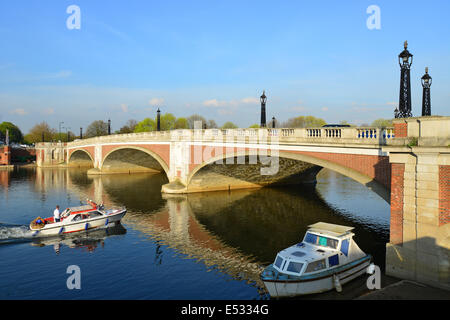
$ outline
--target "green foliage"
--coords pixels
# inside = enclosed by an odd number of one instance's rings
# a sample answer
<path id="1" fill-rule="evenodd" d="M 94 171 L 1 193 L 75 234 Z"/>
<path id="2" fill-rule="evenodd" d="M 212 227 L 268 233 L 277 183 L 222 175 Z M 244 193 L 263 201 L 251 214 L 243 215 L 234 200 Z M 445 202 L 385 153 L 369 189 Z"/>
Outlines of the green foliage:
<path id="1" fill-rule="evenodd" d="M 250 126 L 248 127 L 250 128 L 260 128 L 260 125 L 258 124 L 254 124 Z"/>
<path id="2" fill-rule="evenodd" d="M 239 127 L 233 123 L 229 121 L 225 123 L 224 124 L 221 128 L 224 129 L 234 129 Z"/>
<path id="3" fill-rule="evenodd" d="M 187 129 L 189 128 L 188 121 L 186 118 L 180 117 L 182 118 L 177 118 L 175 122 L 175 129 Z"/>
<path id="4" fill-rule="evenodd" d="M 117 132 L 115 132 L 121 134 L 128 133 L 133 133 L 137 124 L 138 124 L 136 120 L 132 119 L 129 119 L 126 124 Z"/>
<path id="5" fill-rule="evenodd" d="M 93 122 L 87 127 L 86 133 L 86 137 L 90 137 L 103 136 L 108 134 L 108 123 L 107 123 L 102 120 L 97 120 Z"/>
<path id="6" fill-rule="evenodd" d="M 317 118 L 313 116 L 298 116 L 300 117 L 291 118 L 287 120 L 287 121 L 283 123 L 282 127 L 287 128 L 304 128 L 317 127 L 321 127 L 326 124 L 326 121 L 320 118 Z"/>
<path id="7" fill-rule="evenodd" d="M 413 138 L 409 139 L 409 141 L 407 145 L 409 147 L 413 147 L 418 146 L 418 138 L 416 137 L 411 137 Z"/>
<path id="8" fill-rule="evenodd" d="M 153 119 L 149 118 L 145 118 L 145 119 L 137 124 L 134 130 L 134 132 L 138 133 L 139 132 L 145 132 L 156 131 L 157 127 L 156 128 L 156 123 Z"/>
<path id="9" fill-rule="evenodd" d="M 39 123 L 32 127 L 27 135 L 25 135 L 25 139 L 26 143 L 30 144 L 38 142 L 42 142 L 42 138 L 44 134 L 44 141 L 47 142 L 57 139 L 58 139 L 57 133 L 55 129 L 50 128 L 50 126 L 44 121 L 40 123 Z"/>
<path id="10" fill-rule="evenodd" d="M 21 143 L 25 140 L 21 131 L 17 126 L 10 122 L 3 122 L 1 123 L 0 124 L 0 141 L 4 141 L 6 137 L 6 130 L 8 130 L 9 134 L 9 142 L 12 143 Z"/>
<path id="11" fill-rule="evenodd" d="M 170 113 L 167 113 L 160 116 L 160 127 L 162 131 L 172 130 L 175 129 L 175 125 L 176 119 L 174 115 Z M 156 118 L 155 121 L 156 123 Z"/>
<path id="12" fill-rule="evenodd" d="M 379 118 L 381 119 L 377 119 L 372 122 L 371 126 L 376 127 L 391 127 L 393 126 L 392 119 L 387 119 Z"/>

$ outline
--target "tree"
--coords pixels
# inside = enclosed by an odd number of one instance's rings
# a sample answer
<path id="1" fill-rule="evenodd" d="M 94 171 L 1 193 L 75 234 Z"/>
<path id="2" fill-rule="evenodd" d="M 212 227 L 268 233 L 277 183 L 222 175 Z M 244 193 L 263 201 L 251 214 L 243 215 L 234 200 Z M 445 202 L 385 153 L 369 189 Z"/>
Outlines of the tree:
<path id="1" fill-rule="evenodd" d="M 167 113 L 160 116 L 160 122 L 161 130 L 163 131 L 175 129 L 175 125 L 176 119 L 174 115 L 170 113 Z"/>
<path id="2" fill-rule="evenodd" d="M 134 132 L 138 133 L 139 132 L 147 132 L 154 131 L 158 128 L 156 128 L 156 123 L 153 119 L 149 118 L 145 118 L 145 119 L 137 124 L 134 130 Z"/>
<path id="3" fill-rule="evenodd" d="M 282 124 L 284 128 L 304 128 L 317 127 L 321 127 L 326 124 L 326 121 L 320 118 L 317 118 L 313 116 L 298 116 L 300 117 L 291 118 Z"/>
<path id="4" fill-rule="evenodd" d="M 90 137 L 103 136 L 108 134 L 108 123 L 102 120 L 97 120 L 93 122 L 87 127 L 86 133 L 86 137 Z"/>
<path id="5" fill-rule="evenodd" d="M 222 127 L 222 129 L 234 129 L 239 127 L 233 123 L 229 121 L 225 123 L 224 124 Z"/>
<path id="6" fill-rule="evenodd" d="M 6 130 L 8 130 L 9 138 L 9 142 L 14 143 L 22 143 L 24 139 L 23 135 L 21 131 L 17 126 L 10 122 L 3 122 L 1 123 L 0 124 L 0 139 L 1 141 L 5 141 L 6 137 Z"/>
<path id="7" fill-rule="evenodd" d="M 177 129 L 187 129 L 189 128 L 188 121 L 186 118 L 181 117 L 176 119 L 174 128 Z"/>
<path id="8" fill-rule="evenodd" d="M 206 123 L 207 122 L 205 118 L 197 114 L 194 114 L 187 118 L 189 129 L 194 129 L 195 127 L 195 122 L 197 121 L 201 121 L 201 127 L 197 129 L 199 129 L 203 128 L 203 127 Z"/>
<path id="9" fill-rule="evenodd" d="M 50 127 L 44 120 L 43 122 L 39 123 L 32 127 L 27 135 L 25 135 L 25 141 L 30 144 L 38 142 L 42 142 L 42 138 L 44 138 L 44 141 L 47 142 L 54 140 L 57 135 L 57 133 L 55 129 L 51 128 Z"/>
<path id="10" fill-rule="evenodd" d="M 260 125 L 258 124 L 254 124 L 250 126 L 248 127 L 250 128 L 260 128 Z"/>
<path id="11" fill-rule="evenodd" d="M 377 119 L 372 122 L 371 126 L 376 127 L 391 127 L 393 126 L 392 119 L 387 119 L 379 118 L 381 119 Z"/>
<path id="12" fill-rule="evenodd" d="M 211 119 L 207 121 L 206 125 L 207 129 L 213 129 L 218 128 L 218 126 L 214 120 L 212 119 Z"/>
<path id="13" fill-rule="evenodd" d="M 127 121 L 125 125 L 121 127 L 119 131 L 117 133 L 121 134 L 128 133 L 133 133 L 138 123 L 136 120 L 132 119 L 131 119 Z"/>

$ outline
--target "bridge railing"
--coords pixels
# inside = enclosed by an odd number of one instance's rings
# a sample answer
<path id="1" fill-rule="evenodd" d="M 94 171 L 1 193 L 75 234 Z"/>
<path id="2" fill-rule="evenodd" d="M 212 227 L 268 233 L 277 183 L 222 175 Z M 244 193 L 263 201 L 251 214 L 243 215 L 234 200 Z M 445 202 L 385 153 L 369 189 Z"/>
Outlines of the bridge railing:
<path id="1" fill-rule="evenodd" d="M 181 129 L 169 131 L 118 134 L 78 140 L 69 143 L 69 147 L 75 147 L 90 144 L 114 142 L 145 141 L 209 141 L 216 140 L 226 141 L 255 142 L 263 140 L 275 140 L 285 143 L 312 143 L 316 144 L 325 143 L 329 143 L 374 144 L 383 145 L 395 137 L 393 128 L 357 127 L 331 128 L 321 128 L 252 128 L 230 129 L 200 129 L 196 130 L 186 129 Z"/>

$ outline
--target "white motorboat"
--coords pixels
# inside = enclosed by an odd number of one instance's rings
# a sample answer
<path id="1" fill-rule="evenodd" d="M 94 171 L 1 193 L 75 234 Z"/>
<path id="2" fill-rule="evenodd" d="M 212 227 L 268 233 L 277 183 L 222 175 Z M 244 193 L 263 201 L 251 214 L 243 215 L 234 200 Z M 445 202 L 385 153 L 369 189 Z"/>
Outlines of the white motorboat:
<path id="1" fill-rule="evenodd" d="M 120 222 L 120 221 L 127 212 L 125 208 L 107 210 L 102 206 L 88 200 L 88 204 L 83 206 L 68 208 L 61 213 L 61 222 L 54 222 L 54 217 L 45 218 L 45 219 L 38 217 L 31 222 L 29 227 L 32 232 L 34 237 L 51 236 L 62 234 L 85 231 L 97 228 L 113 226 Z"/>
<path id="2" fill-rule="evenodd" d="M 334 289 L 338 291 L 342 290 L 341 285 L 346 283 L 365 273 L 372 260 L 371 254 L 365 254 L 358 246 L 353 239 L 352 227 L 343 226 L 321 222 L 309 226 L 302 242 L 280 251 L 277 255 L 274 263 L 265 268 L 261 275 L 261 279 L 264 283 L 271 297 L 285 297 L 318 293 Z"/>

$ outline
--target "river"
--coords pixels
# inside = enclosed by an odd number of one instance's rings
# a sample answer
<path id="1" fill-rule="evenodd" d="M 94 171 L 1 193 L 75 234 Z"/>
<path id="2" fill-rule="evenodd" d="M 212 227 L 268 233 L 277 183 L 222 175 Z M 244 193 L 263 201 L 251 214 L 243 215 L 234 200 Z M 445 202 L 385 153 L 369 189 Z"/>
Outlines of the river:
<path id="1" fill-rule="evenodd" d="M 372 191 L 349 178 L 325 169 L 318 174 L 316 186 L 296 186 L 203 193 L 174 196 L 162 195 L 160 191 L 167 178 L 162 174 L 128 174 L 90 177 L 81 169 L 19 168 L 12 171 L 0 171 L 0 299 L 269 299 L 268 295 L 259 279 L 259 274 L 264 266 L 271 263 L 278 251 L 300 241 L 309 225 L 319 221 L 354 226 L 355 239 L 362 250 L 374 256 L 374 262 L 384 270 L 385 245 L 389 238 L 389 204 Z M 44 217 L 51 216 L 55 205 L 59 204 L 62 209 L 82 204 L 86 198 L 114 207 L 125 206 L 129 211 L 118 227 L 79 234 L 46 239 L 30 239 L 27 227 L 30 221 L 38 216 Z M 333 292 L 303 298 L 352 298 L 364 292 L 365 278 L 343 286 L 345 294 Z M 81 289 L 69 289 L 67 285 L 69 276 L 68 266 L 78 266 L 81 273 Z"/>

